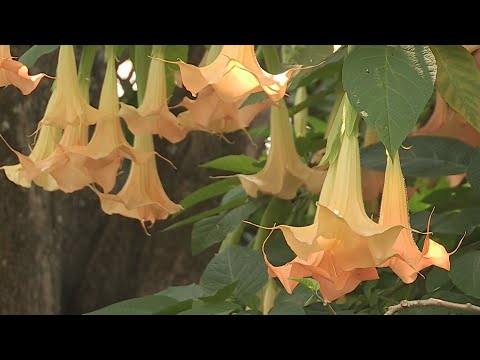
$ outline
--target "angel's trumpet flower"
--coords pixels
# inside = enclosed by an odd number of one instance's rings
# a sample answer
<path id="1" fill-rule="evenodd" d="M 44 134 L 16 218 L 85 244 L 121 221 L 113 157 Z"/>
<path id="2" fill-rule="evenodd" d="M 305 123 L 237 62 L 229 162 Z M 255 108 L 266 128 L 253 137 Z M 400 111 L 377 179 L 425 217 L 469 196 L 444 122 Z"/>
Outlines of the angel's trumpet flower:
<path id="1" fill-rule="evenodd" d="M 28 68 L 20 62 L 12 58 L 10 51 L 10 45 L 0 45 L 0 87 L 11 85 L 13 85 L 21 91 L 23 95 L 28 95 L 36 88 L 41 80 L 45 76 L 44 72 L 33 76 L 28 74 Z"/>
<path id="2" fill-rule="evenodd" d="M 164 57 L 163 46 L 156 45 L 152 51 L 152 58 L 150 65 L 144 98 L 138 109 L 130 105 L 121 103 L 120 115 L 126 122 L 131 132 L 135 135 L 147 135 L 156 134 L 172 143 L 176 143 L 184 139 L 188 131 L 185 127 L 180 124 L 174 114 L 170 112 L 167 103 L 165 67 L 164 62 L 160 59 Z"/>
<path id="3" fill-rule="evenodd" d="M 88 104 L 87 100 L 82 96 L 77 77 L 77 70 L 73 46 L 71 45 L 61 45 L 59 52 L 55 88 L 52 94 L 43 118 L 38 126 L 47 125 L 65 129 L 68 125 L 77 127 L 81 125 L 84 126 L 94 124 L 101 118 L 100 112 L 96 109 Z"/>
<path id="4" fill-rule="evenodd" d="M 62 130 L 60 129 L 47 126 L 44 126 L 40 131 L 31 154 L 28 157 L 12 149 L 20 160 L 19 164 L 2 167 L 8 179 L 18 185 L 28 188 L 30 188 L 32 181 L 27 179 L 25 175 L 24 165 L 28 166 L 32 162 L 38 161 L 47 158 L 51 155 L 58 144 L 61 137 Z M 35 178 L 33 182 L 37 185 L 48 191 L 53 191 L 58 190 L 58 186 L 54 178 L 48 174 L 44 174 Z M 26 160 L 27 157 L 30 161 Z"/>
<path id="5" fill-rule="evenodd" d="M 303 185 L 309 191 L 313 193 L 319 193 L 322 188 L 326 172 L 318 168 L 310 168 L 303 163 L 296 151 L 291 127 L 289 123 L 289 117 L 287 107 L 283 100 L 271 107 L 271 145 L 265 166 L 260 172 L 254 175 L 237 175 L 241 182 L 247 194 L 256 198 L 258 191 L 284 199 L 291 199 L 295 197 L 299 188 Z"/>
<path id="6" fill-rule="evenodd" d="M 380 213 L 379 224 L 388 226 L 400 224 L 405 227 L 400 233 L 396 241 L 393 246 L 393 250 L 396 255 L 385 262 L 381 267 L 390 267 L 401 279 L 405 283 L 411 283 L 416 279 L 419 272 L 425 268 L 433 265 L 442 268 L 446 270 L 450 270 L 449 254 L 443 246 L 430 239 L 429 235 L 426 236 L 422 252 L 421 253 L 414 241 L 409 225 L 409 218 L 407 204 L 407 197 L 405 183 L 401 169 L 399 156 L 397 151 L 393 161 L 388 155 L 384 186 Z"/>
<path id="7" fill-rule="evenodd" d="M 280 74 L 274 75 L 267 72 L 260 67 L 256 58 L 253 45 L 224 45 L 215 60 L 206 66 L 199 67 L 179 61 L 175 63 L 179 64 L 182 79 L 184 86 L 195 96 L 203 89 L 211 85 L 223 102 L 236 102 L 248 95 L 258 92 L 263 91 L 269 96 L 272 101 L 278 101 L 285 95 L 287 83 L 297 69 L 290 69 Z"/>
<path id="8" fill-rule="evenodd" d="M 129 175 L 125 184 L 118 194 L 103 194 L 96 190 L 95 191 L 99 197 L 103 211 L 108 214 L 118 214 L 140 220 L 145 229 L 145 222 L 150 222 L 152 226 L 156 220 L 166 219 L 170 215 L 182 209 L 180 205 L 171 201 L 164 190 L 159 177 L 157 169 L 153 143 L 153 139 L 151 135 L 136 136 L 134 144 L 135 149 L 151 154 L 148 160 L 141 164 L 132 163 Z"/>

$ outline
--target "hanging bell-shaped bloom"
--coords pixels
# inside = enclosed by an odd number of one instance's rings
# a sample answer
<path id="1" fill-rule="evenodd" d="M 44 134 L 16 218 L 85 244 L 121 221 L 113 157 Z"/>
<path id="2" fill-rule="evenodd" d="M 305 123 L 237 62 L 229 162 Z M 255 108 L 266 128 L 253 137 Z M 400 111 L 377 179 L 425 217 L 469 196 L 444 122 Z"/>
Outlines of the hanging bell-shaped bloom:
<path id="1" fill-rule="evenodd" d="M 330 165 L 319 200 L 314 223 L 308 226 L 300 227 L 281 225 L 276 227 L 282 231 L 289 246 L 300 259 L 307 260 L 312 253 L 329 250 L 335 258 L 335 262 L 343 271 L 348 271 L 358 268 L 366 268 L 378 266 L 394 255 L 392 247 L 403 226 L 392 226 L 380 225 L 371 220 L 365 212 L 361 188 L 360 161 L 358 139 L 356 135 L 349 136 L 344 133 L 337 161 Z"/>
<path id="2" fill-rule="evenodd" d="M 0 87 L 11 85 L 13 85 L 21 91 L 23 95 L 28 95 L 36 88 L 41 80 L 46 75 L 42 73 L 30 76 L 28 73 L 28 68 L 20 62 L 12 58 L 10 51 L 10 45 L 0 45 Z"/>
<path id="3" fill-rule="evenodd" d="M 192 100 L 186 97 L 177 106 L 184 106 L 188 111 L 182 112 L 178 117 L 179 123 L 189 130 L 203 131 L 218 134 L 228 133 L 247 128 L 259 113 L 270 106 L 273 103 L 268 99 L 255 104 L 248 105 L 241 107 L 246 98 L 242 98 L 238 101 L 234 102 L 226 102 L 222 100 L 212 86 L 208 86 L 200 91 L 196 99 Z"/>
<path id="4" fill-rule="evenodd" d="M 138 219 L 145 228 L 145 222 L 150 222 L 152 227 L 156 220 L 164 219 L 183 208 L 179 205 L 171 201 L 164 190 L 159 177 L 156 164 L 156 160 L 154 152 L 153 139 L 151 135 L 135 136 L 134 146 L 137 150 L 151 154 L 149 158 L 146 162 L 140 164 L 132 163 L 128 177 L 124 186 L 117 194 L 105 194 L 93 189 L 99 197 L 103 211 L 109 215 L 118 214 L 131 218 Z"/>
<path id="5" fill-rule="evenodd" d="M 98 110 L 88 104 L 87 100 L 82 97 L 77 77 L 77 70 L 73 46 L 71 45 L 60 45 L 57 69 L 55 89 L 52 94 L 44 116 L 39 125 L 47 125 L 65 129 L 69 125 L 74 126 L 94 124 L 100 119 L 101 115 Z"/>
<path id="6" fill-rule="evenodd" d="M 121 104 L 120 116 L 125 120 L 131 132 L 135 135 L 147 135 L 156 134 L 172 143 L 176 143 L 183 140 L 186 136 L 188 130 L 179 123 L 175 115 L 169 111 L 167 100 L 166 88 L 165 63 L 157 58 L 163 58 L 163 46 L 154 46 L 152 53 L 152 58 L 150 65 L 144 98 L 141 105 L 137 109 L 131 105 Z"/>
<path id="7" fill-rule="evenodd" d="M 28 188 L 30 188 L 32 181 L 26 178 L 25 172 L 25 168 L 32 168 L 32 163 L 47 158 L 51 155 L 58 144 L 63 130 L 47 126 L 43 126 L 39 133 L 33 149 L 31 153 L 28 157 L 19 152 L 12 149 L 19 159 L 20 163 L 15 165 L 5 166 L 2 167 L 8 179 L 18 185 Z M 48 174 L 43 174 L 33 179 L 33 182 L 47 191 L 53 191 L 58 190 L 58 185 L 52 176 Z"/>
<path id="8" fill-rule="evenodd" d="M 287 264 L 280 266 L 273 266 L 268 260 L 264 251 L 264 258 L 267 265 L 270 276 L 278 278 L 288 293 L 291 294 L 299 282 L 291 279 L 311 277 L 319 283 L 320 287 L 320 291 L 325 301 L 331 302 L 352 291 L 363 281 L 378 279 L 378 274 L 375 267 L 345 271 L 336 263 L 334 255 L 329 251 L 323 251 L 311 254 L 307 260 L 303 260 L 297 257 Z"/>
<path id="9" fill-rule="evenodd" d="M 206 66 L 199 67 L 180 61 L 176 62 L 180 68 L 182 80 L 185 87 L 195 96 L 203 89 L 210 85 L 214 88 L 221 100 L 225 102 L 236 102 L 248 95 L 258 92 L 263 91 L 275 102 L 281 99 L 285 94 L 288 81 L 297 69 L 290 69 L 280 74 L 274 75 L 267 72 L 260 67 L 256 58 L 253 45 L 224 45 L 215 60 Z"/>
<path id="10" fill-rule="evenodd" d="M 388 155 L 387 163 L 380 215 L 379 224 L 388 226 L 401 224 L 404 227 L 393 246 L 393 250 L 396 255 L 385 262 L 381 267 L 390 267 L 401 279 L 404 283 L 411 283 L 417 278 L 417 274 L 425 268 L 433 265 L 442 268 L 446 270 L 450 270 L 449 254 L 443 246 L 430 239 L 429 235 L 426 236 L 422 252 L 421 253 L 414 241 L 409 225 L 409 218 L 407 206 L 407 199 L 405 181 L 402 174 L 398 152 L 397 152 L 393 161 Z"/>
<path id="11" fill-rule="evenodd" d="M 363 199 L 367 202 L 369 202 L 377 199 L 381 192 L 383 188 L 384 180 L 384 172 L 362 167 L 361 169 L 362 187 L 362 191 Z M 363 147 L 366 147 L 373 144 L 379 142 L 379 140 L 375 130 L 370 127 L 367 127 L 364 138 Z"/>
<path id="12" fill-rule="evenodd" d="M 144 162 L 154 153 L 144 153 L 136 150 L 127 142 L 122 131 L 119 116 L 119 104 L 116 85 L 116 79 L 115 58 L 113 54 L 108 59 L 105 77 L 101 92 L 99 110 L 103 114 L 98 121 L 92 137 L 87 146 L 78 146 L 62 147 L 58 150 L 68 159 L 68 169 L 72 166 L 86 170 L 88 176 L 83 178 L 86 182 L 76 182 L 75 187 L 71 186 L 68 189 L 73 191 L 78 190 L 90 184 L 92 180 L 101 186 L 105 192 L 111 191 L 115 184 L 117 173 L 123 158 L 127 158 L 135 162 Z M 59 174 L 60 178 L 64 176 L 64 172 L 60 173 L 60 168 L 56 168 L 55 173 Z M 61 179 L 56 180 L 61 184 Z"/>
<path id="13" fill-rule="evenodd" d="M 271 107 L 271 145 L 265 166 L 260 172 L 254 175 L 237 175 L 245 191 L 249 196 L 256 197 L 258 192 L 269 194 L 287 200 L 295 197 L 299 188 L 303 185 L 310 192 L 315 193 L 319 193 L 322 188 L 326 172 L 317 168 L 310 168 L 302 162 L 296 150 L 291 126 L 289 123 L 289 117 L 287 107 L 283 100 Z"/>

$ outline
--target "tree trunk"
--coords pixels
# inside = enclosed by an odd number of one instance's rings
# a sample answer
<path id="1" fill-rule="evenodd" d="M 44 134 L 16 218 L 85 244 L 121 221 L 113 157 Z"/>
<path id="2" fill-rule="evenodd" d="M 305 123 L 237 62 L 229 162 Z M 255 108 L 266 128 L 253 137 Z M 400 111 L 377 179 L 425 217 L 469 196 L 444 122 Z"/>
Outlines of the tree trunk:
<path id="1" fill-rule="evenodd" d="M 190 247 L 190 227 L 163 233 L 159 231 L 172 221 L 159 221 L 152 230 L 152 237 L 146 236 L 138 221 L 115 215 L 109 216 L 102 212 L 97 196 L 87 188 L 69 195 L 58 191 L 51 193 L 33 185 L 31 189 L 25 189 L 9 181 L 2 172 L 0 176 L 0 216 L 3 225 L 0 234 L 0 314 L 78 314 L 88 312 L 125 299 L 155 293 L 170 285 L 183 285 L 198 281 L 201 272 L 214 253 L 214 249 L 192 258 Z M 192 133 L 179 145 L 169 145 L 157 138 L 157 151 L 171 160 L 177 166 L 178 172 L 162 161 L 158 161 L 160 175 L 166 191 L 173 200 L 178 202 L 193 191 L 211 181 L 207 170 L 197 165 L 217 157 L 234 153 L 241 153 L 248 144 L 246 137 L 240 133 L 229 137 L 236 142 L 232 146 L 218 137 L 205 133 Z M 29 155 L 28 145 L 33 139 L 25 137 L 34 131 L 43 114 L 50 95 L 51 80 L 45 78 L 31 95 L 25 96 L 11 86 L 0 90 L 0 130 L 11 146 Z M 105 65 L 102 56 L 98 56 L 92 77 L 92 102 L 96 106 Z M 39 59 L 30 73 L 44 72 L 54 75 L 57 51 Z M 0 148 L 0 165 L 17 164 L 17 157 L 3 144 Z M 26 46 L 12 46 L 13 57 L 25 52 Z M 126 174 L 119 175 L 119 183 L 123 184 Z"/>

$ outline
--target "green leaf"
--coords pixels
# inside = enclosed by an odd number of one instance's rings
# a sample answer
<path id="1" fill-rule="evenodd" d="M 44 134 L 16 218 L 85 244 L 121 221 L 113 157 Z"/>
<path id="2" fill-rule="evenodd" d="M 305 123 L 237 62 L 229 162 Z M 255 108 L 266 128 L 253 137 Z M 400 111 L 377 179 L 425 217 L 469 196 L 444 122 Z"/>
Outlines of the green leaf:
<path id="1" fill-rule="evenodd" d="M 277 305 L 276 305 L 269 311 L 268 315 L 305 315 L 305 311 L 303 307 L 291 302 L 284 302 Z"/>
<path id="2" fill-rule="evenodd" d="M 194 224 L 192 232 L 192 254 L 197 255 L 211 246 L 224 240 L 228 234 L 235 230 L 238 225 L 244 220 L 247 220 L 250 215 L 258 208 L 259 202 L 255 201 L 251 201 L 228 212 L 204 219 L 200 220 Z"/>
<path id="3" fill-rule="evenodd" d="M 188 58 L 189 45 L 167 45 L 165 51 L 165 60 L 172 61 L 176 61 L 180 59 L 186 62 Z M 175 82 L 174 75 L 177 70 L 178 72 L 178 65 L 167 63 L 165 65 L 165 69 L 167 97 L 171 96 L 175 87 Z"/>
<path id="4" fill-rule="evenodd" d="M 467 178 L 473 190 L 477 195 L 480 194 L 480 152 L 477 152 L 476 156 L 474 156 L 469 165 L 466 172 Z"/>
<path id="5" fill-rule="evenodd" d="M 302 70 L 293 78 L 288 86 L 288 90 L 289 92 L 296 89 L 301 86 L 306 86 L 311 84 L 318 80 L 323 79 L 330 77 L 340 78 L 342 69 L 342 66 L 347 53 L 346 48 L 341 48 L 334 53 L 327 57 L 324 62 L 321 63 L 321 65 L 313 67 L 309 69 Z"/>
<path id="6" fill-rule="evenodd" d="M 263 91 L 261 92 L 254 93 L 250 95 L 249 95 L 245 101 L 241 104 L 240 109 L 246 106 L 256 104 L 268 99 L 268 95 L 264 92 Z"/>
<path id="7" fill-rule="evenodd" d="M 239 305 L 231 302 L 226 302 L 226 301 L 218 303 L 208 303 L 201 301 L 194 301 L 191 309 L 182 312 L 177 315 L 227 315 L 231 314 L 234 310 L 240 310 Z"/>
<path id="8" fill-rule="evenodd" d="M 419 45 L 358 45 L 350 52 L 345 61 L 343 68 L 342 77 L 344 88 L 347 93 L 352 105 L 365 120 L 377 133 L 379 138 L 393 157 L 403 141 L 414 127 L 419 116 L 433 93 L 436 74 L 435 58 L 427 46 Z"/>
<path id="9" fill-rule="evenodd" d="M 480 203 L 480 195 L 475 193 L 470 187 L 463 186 L 452 188 L 449 187 L 436 190 L 425 196 L 421 201 L 435 206 L 435 212 L 442 212 L 465 208 L 479 207 Z"/>
<path id="10" fill-rule="evenodd" d="M 131 299 L 119 302 L 89 313 L 87 315 L 159 315 L 176 314 L 190 308 L 192 303 L 192 300 L 184 301 L 179 301 L 171 297 L 159 295 L 152 295 L 143 297 Z"/>
<path id="11" fill-rule="evenodd" d="M 399 152 L 403 174 L 406 176 L 419 177 L 427 177 L 444 176 L 465 173 L 476 152 L 474 148 L 458 140 L 444 137 L 422 136 L 415 136 L 408 138 L 405 142 L 405 146 L 412 147 L 408 150 L 401 148 Z M 385 171 L 386 162 L 385 149 L 379 142 L 361 150 L 361 160 L 362 166 L 380 171 Z"/>
<path id="12" fill-rule="evenodd" d="M 464 293 L 477 299 L 480 299 L 480 251 L 472 251 L 458 257 L 456 257 L 452 260 L 451 265 L 450 277 L 453 283 Z"/>
<path id="13" fill-rule="evenodd" d="M 434 233 L 463 235 L 466 231 L 468 235 L 473 232 L 476 228 L 480 226 L 480 208 L 466 208 L 440 214 L 433 213 L 430 230 Z M 422 231 L 426 229 L 427 222 L 430 211 L 412 214 L 410 218 L 412 228 Z"/>
<path id="14" fill-rule="evenodd" d="M 212 216 L 239 206 L 243 204 L 247 201 L 247 198 L 243 197 L 241 198 L 237 198 L 229 202 L 212 209 L 207 210 L 198 214 L 191 216 L 186 219 L 180 221 L 162 230 L 162 232 L 168 231 L 179 228 L 183 226 L 187 225 Z"/>
<path id="15" fill-rule="evenodd" d="M 447 284 L 450 283 L 449 272 L 441 268 L 436 267 L 432 267 L 426 276 L 426 280 L 425 282 L 427 291 L 432 293 L 438 290 Z"/>
<path id="16" fill-rule="evenodd" d="M 136 75 L 137 91 L 138 102 L 140 105 L 143 100 L 144 95 L 147 82 L 150 64 L 151 59 L 150 57 L 152 45 L 134 45 L 134 49 L 135 55 L 132 59 Z"/>
<path id="17" fill-rule="evenodd" d="M 208 303 L 216 303 L 221 302 L 227 299 L 233 292 L 237 286 L 238 285 L 238 281 L 237 281 L 225 286 L 225 287 L 213 292 L 213 293 L 206 290 L 204 290 L 205 292 L 210 294 L 207 296 L 203 296 L 199 298 L 201 300 Z"/>
<path id="18" fill-rule="evenodd" d="M 234 291 L 233 296 L 244 303 L 248 301 L 250 296 L 254 295 L 264 286 L 268 279 L 267 268 L 260 253 L 243 247 L 233 245 L 228 247 L 221 253 L 214 257 L 207 266 L 200 280 L 200 285 L 208 290 L 213 291 L 223 288 L 228 285 L 238 281 L 238 284 Z"/>
<path id="19" fill-rule="evenodd" d="M 185 210 L 204 201 L 224 194 L 233 188 L 240 184 L 238 178 L 231 178 L 218 181 L 203 187 L 195 191 L 182 200 L 181 203 L 182 206 Z"/>
<path id="20" fill-rule="evenodd" d="M 199 298 L 204 295 L 205 291 L 200 285 L 193 283 L 186 286 L 176 286 L 170 287 L 154 295 L 160 295 L 169 297 L 174 299 L 178 301 L 182 301 L 194 299 Z"/>
<path id="21" fill-rule="evenodd" d="M 221 157 L 206 163 L 200 165 L 200 167 L 209 168 L 228 171 L 241 174 L 252 174 L 256 173 L 262 169 L 262 165 L 256 160 L 252 158 L 245 155 L 226 155 L 228 156 Z"/>
<path id="22" fill-rule="evenodd" d="M 61 45 L 34 45 L 29 49 L 19 58 L 19 62 L 30 68 L 31 67 L 32 67 L 41 56 L 48 54 L 56 50 Z"/>
<path id="23" fill-rule="evenodd" d="M 283 59 L 283 62 L 289 65 L 288 68 L 292 65 L 305 65 L 303 66 L 319 65 L 328 57 L 333 53 L 333 45 L 295 45 L 293 50 L 288 58 Z"/>
<path id="24" fill-rule="evenodd" d="M 480 74 L 473 56 L 464 48 L 460 45 L 436 45 L 430 47 L 436 59 L 438 71 L 436 86 L 440 94 L 451 107 L 457 112 L 463 115 L 468 122 L 480 132 Z"/>
<path id="25" fill-rule="evenodd" d="M 320 288 L 319 282 L 311 278 L 291 278 L 289 279 L 297 282 L 301 285 L 305 287 L 311 291 L 312 293 L 316 294 L 319 292 Z"/>

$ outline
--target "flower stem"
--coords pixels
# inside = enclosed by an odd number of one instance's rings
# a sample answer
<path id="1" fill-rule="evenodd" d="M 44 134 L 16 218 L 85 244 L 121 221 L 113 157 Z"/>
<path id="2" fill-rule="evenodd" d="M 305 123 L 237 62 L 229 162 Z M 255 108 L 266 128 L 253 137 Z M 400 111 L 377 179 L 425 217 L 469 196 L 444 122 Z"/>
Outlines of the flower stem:
<path id="1" fill-rule="evenodd" d="M 279 73 L 281 70 L 281 65 L 279 57 L 277 51 L 276 47 L 273 45 L 263 45 L 262 47 L 264 58 L 268 72 L 273 73 Z"/>
<path id="2" fill-rule="evenodd" d="M 269 227 L 274 225 L 275 221 L 278 222 L 284 220 L 279 218 L 279 215 L 287 202 L 286 200 L 281 199 L 273 197 L 270 201 L 266 208 L 261 220 L 260 225 L 264 227 Z M 253 245 L 253 250 L 260 251 L 265 240 L 269 234 L 271 230 L 259 228 L 255 237 Z"/>
<path id="3" fill-rule="evenodd" d="M 147 81 L 150 62 L 150 46 L 146 45 L 135 45 L 135 54 L 134 58 L 135 62 L 134 65 L 136 76 L 138 105 L 140 106 L 143 100 Z"/>
<path id="4" fill-rule="evenodd" d="M 295 133 L 296 137 L 306 137 L 306 130 L 308 115 L 308 104 L 306 107 L 294 115 L 294 125 Z M 298 105 L 306 101 L 308 96 L 306 86 L 298 87 L 295 97 L 295 105 Z"/>
<path id="5" fill-rule="evenodd" d="M 234 245 L 239 243 L 244 230 L 246 224 L 242 222 L 231 232 L 230 232 L 222 242 L 218 252 L 219 253 L 223 252 L 225 249 L 231 245 Z"/>
<path id="6" fill-rule="evenodd" d="M 81 93 L 85 100 L 89 101 L 90 76 L 93 66 L 95 58 L 96 50 L 97 45 L 84 45 L 82 49 L 82 53 L 80 61 L 78 73 L 78 77 L 79 85 Z"/>

